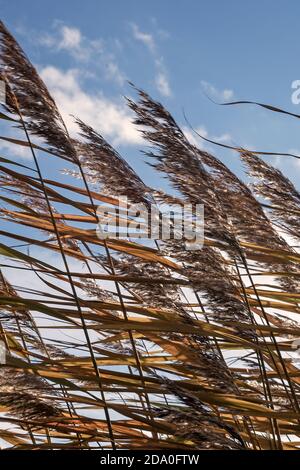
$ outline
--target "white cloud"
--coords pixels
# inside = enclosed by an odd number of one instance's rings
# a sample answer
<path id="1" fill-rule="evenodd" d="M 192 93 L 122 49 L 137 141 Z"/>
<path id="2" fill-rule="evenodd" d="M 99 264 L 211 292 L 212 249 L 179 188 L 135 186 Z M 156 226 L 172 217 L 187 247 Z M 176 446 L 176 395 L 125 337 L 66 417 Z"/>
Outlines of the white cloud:
<path id="1" fill-rule="evenodd" d="M 209 147 L 209 143 L 205 142 L 201 137 L 197 135 L 197 133 L 204 137 L 213 141 L 226 144 L 232 142 L 232 138 L 229 133 L 225 133 L 218 136 L 210 136 L 207 130 L 204 126 L 199 126 L 195 128 L 196 133 L 190 127 L 183 126 L 182 129 L 186 137 L 192 145 L 194 145 L 199 148 L 207 150 L 211 150 L 211 147 Z"/>
<path id="2" fill-rule="evenodd" d="M 225 89 L 222 91 L 222 95 L 223 95 L 225 100 L 228 100 L 233 98 L 234 94 L 232 90 L 230 89 Z"/>
<path id="3" fill-rule="evenodd" d="M 202 149 L 204 149 L 204 141 L 191 129 L 185 126 L 182 129 L 185 136 L 189 141 L 192 145 L 196 146 Z M 208 133 L 206 129 L 203 127 L 197 127 L 195 130 L 201 135 L 206 138 L 207 136 L 208 138 Z"/>
<path id="4" fill-rule="evenodd" d="M 226 144 L 231 142 L 232 140 L 232 136 L 228 133 L 224 133 L 219 136 L 214 136 L 210 139 L 216 141 L 218 141 L 217 142 Z"/>
<path id="5" fill-rule="evenodd" d="M 40 71 L 40 75 L 49 88 L 56 101 L 69 130 L 73 135 L 78 130 L 71 115 L 77 116 L 102 134 L 114 145 L 123 144 L 139 144 L 143 141 L 141 135 L 132 123 L 132 115 L 125 105 L 108 99 L 100 93 L 95 95 L 90 94 L 83 90 L 80 83 L 80 71 L 76 69 L 71 69 L 64 71 L 58 68 L 51 66 L 47 66 Z"/>
<path id="6" fill-rule="evenodd" d="M 288 153 L 295 155 L 300 157 L 300 150 L 295 148 L 290 148 L 292 149 L 288 149 Z"/>
<path id="7" fill-rule="evenodd" d="M 80 47 L 82 39 L 81 33 L 79 29 L 74 27 L 62 26 L 61 29 L 61 42 L 59 43 L 59 47 L 63 49 L 72 49 Z"/>
<path id="8" fill-rule="evenodd" d="M 151 20 L 152 25 L 155 27 L 157 36 L 164 40 L 170 38 L 170 32 L 163 29 L 159 26 L 158 21 L 156 17 L 151 17 L 150 22 Z"/>
<path id="9" fill-rule="evenodd" d="M 161 95 L 165 97 L 169 97 L 173 95 L 172 94 L 171 88 L 169 83 L 167 71 L 164 62 L 163 57 L 160 57 L 155 60 L 156 69 L 157 69 L 155 80 L 155 84 L 157 89 Z"/>
<path id="10" fill-rule="evenodd" d="M 201 83 L 202 88 L 206 94 L 208 94 L 210 97 L 220 101 L 225 101 L 233 99 L 234 95 L 234 92 L 230 89 L 226 89 L 220 90 L 210 83 L 202 80 Z"/>
<path id="11" fill-rule="evenodd" d="M 91 40 L 83 35 L 79 29 L 59 23 L 57 23 L 53 34 L 43 35 L 40 39 L 40 43 L 56 51 L 64 51 L 71 55 L 76 62 L 81 63 L 89 63 L 90 66 L 95 68 L 100 67 L 106 79 L 115 81 L 119 85 L 123 85 L 126 79 L 125 75 L 120 69 L 113 54 L 109 51 L 106 43 L 101 39 Z"/>
<path id="12" fill-rule="evenodd" d="M 1 152 L 4 152 L 7 157 L 8 158 L 17 157 L 26 160 L 30 160 L 32 159 L 32 155 L 30 150 L 28 147 L 17 145 L 8 141 L 0 140 L 0 146 Z M 16 136 L 11 134 L 12 135 L 8 135 L 9 138 L 16 138 Z M 24 135 L 23 135 L 19 138 L 24 141 Z"/>
<path id="13" fill-rule="evenodd" d="M 171 88 L 168 77 L 167 71 L 165 66 L 163 57 L 158 55 L 157 46 L 153 35 L 149 33 L 142 32 L 139 28 L 135 23 L 131 23 L 131 27 L 134 38 L 138 41 L 142 42 L 149 50 L 154 59 L 155 69 L 156 67 L 156 72 L 154 80 L 155 85 L 160 94 L 165 97 L 170 97 L 172 94 Z"/>
<path id="14" fill-rule="evenodd" d="M 155 79 L 156 86 L 161 95 L 166 97 L 170 97 L 171 95 L 171 91 L 167 76 L 166 75 L 163 71 L 159 71 Z"/>
<path id="15" fill-rule="evenodd" d="M 120 71 L 118 64 L 114 61 L 112 57 L 108 57 L 105 66 L 104 65 L 105 70 L 104 70 L 106 78 L 109 80 L 113 80 L 121 86 L 123 85 L 126 79 L 125 75 Z"/>
<path id="16" fill-rule="evenodd" d="M 32 160 L 32 154 L 30 149 L 28 146 L 18 145 L 16 143 L 10 142 L 1 138 L 0 141 L 0 150 L 2 155 L 12 160 L 15 160 L 19 158 L 25 160 Z M 26 142 L 27 140 L 23 130 L 15 126 L 13 126 L 9 123 L 1 122 L 1 135 L 5 138 L 11 139 L 15 139 Z M 41 144 L 35 136 L 34 142 L 38 144 Z"/>
<path id="17" fill-rule="evenodd" d="M 42 35 L 39 41 L 41 44 L 58 51 L 62 50 L 68 52 L 75 59 L 79 61 L 89 61 L 92 53 L 102 52 L 102 45 L 101 41 L 90 41 L 86 39 L 78 28 L 67 26 L 60 23 L 55 27 L 55 30 L 52 34 L 48 33 L 46 35 Z"/>
<path id="18" fill-rule="evenodd" d="M 148 33 L 142 32 L 139 28 L 135 23 L 131 23 L 131 26 L 133 35 L 136 40 L 141 42 L 149 49 L 151 53 L 154 53 L 156 48 L 155 41 L 152 34 Z"/>

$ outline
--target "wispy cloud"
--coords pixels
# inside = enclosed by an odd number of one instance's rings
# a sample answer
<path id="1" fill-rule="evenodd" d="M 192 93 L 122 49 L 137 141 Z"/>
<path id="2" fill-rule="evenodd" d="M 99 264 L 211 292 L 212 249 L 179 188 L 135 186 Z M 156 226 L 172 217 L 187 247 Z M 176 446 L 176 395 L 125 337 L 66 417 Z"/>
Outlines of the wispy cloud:
<path id="1" fill-rule="evenodd" d="M 134 39 L 142 43 L 149 51 L 153 57 L 156 71 L 154 81 L 156 87 L 160 94 L 165 97 L 170 97 L 172 94 L 171 87 L 169 81 L 167 70 L 164 62 L 164 58 L 158 53 L 158 47 L 156 43 L 155 38 L 153 34 L 141 31 L 141 29 L 134 23 L 130 24 Z"/>
<path id="2" fill-rule="evenodd" d="M 156 86 L 161 95 L 167 97 L 171 96 L 171 91 L 168 79 L 166 75 L 163 71 L 159 71 L 156 76 L 155 79 Z"/>
<path id="3" fill-rule="evenodd" d="M 207 129 L 203 126 L 197 126 L 195 129 L 196 133 L 190 128 L 184 125 L 182 128 L 185 135 L 191 144 L 196 146 L 202 149 L 210 150 L 209 143 L 205 142 L 197 133 L 204 137 L 213 141 L 226 144 L 230 144 L 232 141 L 232 136 L 228 133 L 224 133 L 220 135 L 209 135 Z"/>
<path id="4" fill-rule="evenodd" d="M 130 145 L 142 143 L 142 139 L 141 135 L 132 123 L 132 116 L 125 104 L 108 99 L 101 92 L 95 95 L 87 92 L 82 88 L 80 77 L 82 72 L 77 69 L 70 69 L 65 71 L 53 66 L 48 66 L 39 71 L 42 77 L 56 101 L 69 130 L 73 135 L 78 130 L 71 115 L 79 116 L 85 122 L 93 127 L 105 136 L 113 145 L 124 144 Z"/>
<path id="5" fill-rule="evenodd" d="M 81 31 L 76 27 L 65 25 L 60 22 L 54 24 L 54 30 L 52 34 L 47 33 L 41 36 L 39 40 L 40 44 L 48 47 L 55 51 L 63 51 L 68 53 L 77 63 L 89 63 L 90 66 L 100 66 L 101 69 L 106 79 L 115 81 L 119 85 L 123 85 L 126 79 L 125 75 L 120 69 L 115 57 L 113 53 L 109 51 L 108 46 L 102 38 L 92 40 L 83 35 Z"/>
<path id="6" fill-rule="evenodd" d="M 201 83 L 202 90 L 208 95 L 212 98 L 213 98 L 220 101 L 227 101 L 233 99 L 234 95 L 234 94 L 233 90 L 229 89 L 219 89 L 217 88 L 212 84 L 206 81 L 202 80 Z"/>
<path id="7" fill-rule="evenodd" d="M 292 148 L 288 150 L 288 153 L 295 155 L 300 157 L 300 150 L 296 148 Z"/>
<path id="8" fill-rule="evenodd" d="M 136 40 L 141 42 L 149 49 L 151 53 L 155 53 L 156 46 L 154 38 L 152 34 L 148 33 L 142 32 L 139 28 L 135 23 L 131 23 L 131 27 L 133 35 L 133 36 Z"/>
<path id="9" fill-rule="evenodd" d="M 155 63 L 157 71 L 156 75 L 155 80 L 156 87 L 162 96 L 169 97 L 173 94 L 172 93 L 170 85 L 168 78 L 168 74 L 162 57 L 159 57 L 161 58 L 155 60 Z"/>
<path id="10" fill-rule="evenodd" d="M 82 61 L 88 61 L 92 52 L 98 52 L 98 47 L 96 51 L 94 45 L 84 39 L 81 32 L 78 28 L 67 26 L 60 23 L 55 25 L 53 34 L 47 33 L 42 35 L 39 39 L 40 44 L 44 45 L 57 51 L 66 51 L 72 55 L 76 59 Z"/>
<path id="11" fill-rule="evenodd" d="M 156 17 L 151 17 L 150 20 L 152 24 L 155 29 L 156 34 L 159 38 L 164 39 L 169 39 L 170 37 L 170 32 L 160 27 L 160 26 Z"/>
<path id="12" fill-rule="evenodd" d="M 70 27 L 63 25 L 65 26 L 62 26 L 60 31 L 61 35 L 61 40 L 59 44 L 59 47 L 63 49 L 71 50 L 76 49 L 81 47 L 82 37 L 80 30 L 78 28 Z"/>
<path id="13" fill-rule="evenodd" d="M 205 145 L 203 140 L 191 129 L 189 127 L 183 126 L 182 129 L 185 136 L 189 141 L 191 144 L 200 148 L 203 149 Z M 208 137 L 208 133 L 204 126 L 200 126 L 195 129 L 198 133 L 204 137 Z"/>
<path id="14" fill-rule="evenodd" d="M 29 148 L 24 146 L 20 146 L 5 140 L 0 140 L 0 146 L 1 152 L 5 152 L 5 155 L 10 158 L 19 158 L 23 160 L 32 160 L 32 155 Z M 14 139 L 19 138 L 20 140 L 24 140 L 24 135 L 20 133 L 20 135 L 16 137 L 16 131 L 14 128 L 14 133 L 11 129 L 7 132 L 6 137 Z"/>

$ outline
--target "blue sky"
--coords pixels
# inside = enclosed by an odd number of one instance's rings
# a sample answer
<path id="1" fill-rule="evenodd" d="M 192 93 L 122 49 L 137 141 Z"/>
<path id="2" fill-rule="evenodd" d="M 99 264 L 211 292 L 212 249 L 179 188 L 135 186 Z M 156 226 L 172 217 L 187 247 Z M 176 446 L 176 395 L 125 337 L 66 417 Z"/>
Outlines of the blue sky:
<path id="1" fill-rule="evenodd" d="M 109 2 L 98 0 L 32 1 L 21 4 L 18 0 L 0 1 L 1 18 L 22 45 L 53 93 L 72 131 L 74 127 L 68 115 L 74 113 L 93 126 L 118 148 L 149 184 L 155 185 L 153 173 L 144 165 L 138 149 L 142 146 L 139 136 L 131 124 L 131 116 L 125 105 L 123 96 L 133 94 L 126 80 L 130 80 L 159 100 L 173 113 L 179 124 L 186 126 L 183 116 L 183 108 L 192 125 L 210 138 L 234 145 L 238 144 L 266 151 L 300 152 L 300 121 L 250 106 L 236 107 L 219 107 L 208 100 L 206 93 L 218 102 L 230 99 L 248 99 L 270 103 L 300 114 L 300 107 L 291 102 L 291 83 L 300 78 L 299 54 L 300 44 L 298 40 L 300 5 L 297 1 L 256 1 L 251 2 L 195 1 L 176 2 L 169 0 L 154 0 L 150 2 L 113 0 Z M 299 160 L 284 157 L 278 158 L 268 157 L 298 184 Z M 237 154 L 211 147 L 206 147 L 225 160 L 228 165 L 240 173 Z M 194 139 L 190 131 L 186 132 Z"/>

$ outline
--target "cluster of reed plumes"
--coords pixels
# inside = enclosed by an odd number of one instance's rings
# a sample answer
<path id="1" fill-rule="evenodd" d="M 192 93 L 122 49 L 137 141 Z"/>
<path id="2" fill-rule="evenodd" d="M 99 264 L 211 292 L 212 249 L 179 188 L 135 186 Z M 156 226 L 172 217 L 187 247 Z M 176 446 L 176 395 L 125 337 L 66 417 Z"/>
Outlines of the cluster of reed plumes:
<path id="1" fill-rule="evenodd" d="M 166 194 L 146 186 L 136 173 L 100 134 L 78 119 L 79 140 L 71 138 L 54 101 L 32 65 L 4 25 L 0 22 L 0 77 L 6 84 L 6 103 L 0 115 L 5 127 L 18 128 L 24 138 L 11 138 L 9 133 L 0 137 L 2 141 L 27 148 L 31 163 L 0 156 L 1 273 L 0 280 L 0 337 L 6 348 L 6 363 L 0 366 L 0 436 L 3 447 L 17 449 L 127 449 L 294 450 L 299 446 L 300 424 L 300 373 L 294 352 L 300 326 L 295 319 L 299 311 L 299 269 L 300 255 L 295 247 L 299 237 L 300 195 L 291 182 L 254 152 L 236 148 L 250 176 L 253 186 L 245 185 L 217 158 L 191 144 L 166 109 L 142 91 L 134 89 L 137 100 L 127 100 L 145 140 L 150 144 L 147 157 L 154 168 L 165 176 L 176 191 Z M 131 203 L 154 204 L 161 201 L 200 204 L 205 206 L 205 242 L 202 250 L 186 250 L 184 240 L 155 241 L 148 243 L 116 238 L 100 239 L 96 231 L 98 204 L 115 206 L 120 195 L 126 195 Z M 43 168 L 47 159 L 49 166 L 61 164 L 67 166 L 64 175 L 54 180 L 47 179 Z M 37 281 L 38 289 L 27 283 L 28 276 Z"/>

